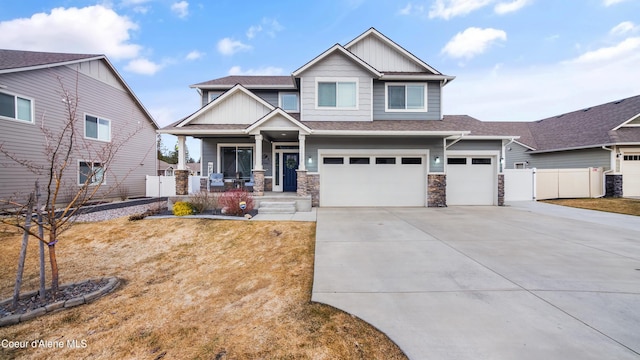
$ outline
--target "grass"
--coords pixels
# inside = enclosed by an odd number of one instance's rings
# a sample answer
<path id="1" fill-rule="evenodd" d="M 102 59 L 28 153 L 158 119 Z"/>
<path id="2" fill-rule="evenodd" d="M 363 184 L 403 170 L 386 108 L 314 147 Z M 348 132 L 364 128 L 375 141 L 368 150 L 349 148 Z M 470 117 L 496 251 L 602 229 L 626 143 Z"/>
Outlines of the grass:
<path id="1" fill-rule="evenodd" d="M 92 303 L 0 329 L 0 338 L 12 341 L 36 340 L 55 341 L 86 340 L 86 348 L 56 348 L 0 349 L 0 358 L 24 358 L 35 359 L 68 358 L 109 359 L 116 358 L 157 359 L 407 359 L 400 349 L 383 334 L 363 321 L 331 307 L 310 301 L 312 283 L 315 224 L 295 222 L 256 222 L 183 219 L 160 219 L 130 222 L 122 218 L 99 223 L 77 224 L 63 236 L 57 248 L 62 283 L 104 276 L 117 276 L 125 281 L 116 291 Z M 0 228 L 0 298 L 9 298 L 12 292 L 21 236 L 15 229 Z M 38 288 L 37 243 L 31 239 L 23 286 L 24 291 Z"/>
<path id="2" fill-rule="evenodd" d="M 565 206 L 594 210 L 617 213 L 631 215 L 640 216 L 640 199 L 620 198 L 594 198 L 596 199 L 587 198 L 583 199 L 564 199 L 544 200 L 544 202 Z"/>

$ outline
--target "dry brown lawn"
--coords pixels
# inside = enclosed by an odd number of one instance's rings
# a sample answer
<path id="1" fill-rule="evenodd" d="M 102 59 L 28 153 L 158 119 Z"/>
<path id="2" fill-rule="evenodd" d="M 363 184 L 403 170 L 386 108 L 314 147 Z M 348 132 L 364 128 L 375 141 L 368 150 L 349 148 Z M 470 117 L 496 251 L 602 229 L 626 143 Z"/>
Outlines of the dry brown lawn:
<path id="1" fill-rule="evenodd" d="M 627 198 L 598 198 L 594 199 L 588 198 L 582 199 L 564 199 L 544 200 L 544 202 L 560 205 L 579 208 L 595 210 L 632 215 L 640 216 L 640 200 Z"/>
<path id="2" fill-rule="evenodd" d="M 47 341 L 86 340 L 86 348 L 73 349 L 65 347 L 56 349 L 32 348 L 18 350 L 0 349 L 0 358 L 56 359 L 63 358 L 118 359 L 406 359 L 400 349 L 383 334 L 361 320 L 328 306 L 311 302 L 315 223 L 226 221 L 198 219 L 158 219 L 133 222 L 121 218 L 107 222 L 78 224 L 64 235 L 57 248 L 62 283 L 104 276 L 117 276 L 125 281 L 116 291 L 92 303 L 0 329 L 0 338 L 15 341 L 43 340 Z M 0 298 L 9 298 L 12 293 L 21 235 L 14 229 L 2 228 L 0 232 Z M 31 239 L 23 290 L 37 289 L 37 243 Z"/>

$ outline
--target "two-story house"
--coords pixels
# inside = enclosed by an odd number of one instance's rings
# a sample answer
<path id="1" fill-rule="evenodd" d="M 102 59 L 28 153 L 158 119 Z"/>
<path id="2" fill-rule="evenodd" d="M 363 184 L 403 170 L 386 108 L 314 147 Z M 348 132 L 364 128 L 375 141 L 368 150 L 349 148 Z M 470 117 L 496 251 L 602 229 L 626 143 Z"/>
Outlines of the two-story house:
<path id="1" fill-rule="evenodd" d="M 74 142 L 71 148 L 71 155 L 61 180 L 62 188 L 58 202 L 65 202 L 83 186 L 102 185 L 97 196 L 113 198 L 124 196 L 145 196 L 145 185 L 146 175 L 156 175 L 156 131 L 158 127 L 153 118 L 106 57 L 102 55 L 40 52 L 13 50 L 0 50 L 0 143 L 6 154 L 0 153 L 0 200 L 18 196 L 23 197 L 33 190 L 35 180 L 39 178 L 43 189 L 47 180 L 46 172 L 39 174 L 30 171 L 47 165 L 50 152 L 59 133 L 69 124 L 69 116 L 75 116 L 76 122 Z M 110 155 L 100 152 L 106 149 L 117 150 L 115 157 L 109 162 L 105 162 Z M 9 157 L 21 160 L 23 164 L 18 164 Z M 77 99 L 77 107 L 71 104 Z M 64 150 L 68 144 L 62 143 Z M 25 164 L 31 164 L 31 170 Z"/>
<path id="2" fill-rule="evenodd" d="M 442 116 L 442 89 L 455 78 L 438 71 L 376 30 L 371 28 L 345 45 L 336 44 L 296 70 L 289 76 L 229 76 L 193 85 L 202 96 L 202 108 L 191 115 L 159 131 L 176 135 L 183 145 L 185 135 L 202 139 L 203 174 L 222 173 L 228 182 L 238 177 L 248 180 L 253 173 L 255 195 L 260 196 L 267 192 L 293 192 L 300 196 L 310 196 L 314 206 L 389 206 L 502 205 L 504 180 L 500 174 L 505 145 L 518 136 L 493 134 L 492 130 L 477 125 L 478 121 L 466 116 Z"/>

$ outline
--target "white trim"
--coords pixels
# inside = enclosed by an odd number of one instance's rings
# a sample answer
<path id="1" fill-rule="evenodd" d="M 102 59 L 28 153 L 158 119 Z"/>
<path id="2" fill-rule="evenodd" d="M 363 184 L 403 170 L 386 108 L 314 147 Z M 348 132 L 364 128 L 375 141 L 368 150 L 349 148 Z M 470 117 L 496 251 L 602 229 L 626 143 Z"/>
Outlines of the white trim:
<path id="1" fill-rule="evenodd" d="M 102 172 L 102 183 L 94 182 L 90 182 L 86 185 L 91 186 L 106 185 L 107 183 L 106 169 L 103 162 L 93 161 L 78 159 L 77 162 L 77 185 L 82 186 L 86 184 L 82 182 L 80 182 L 80 164 L 83 163 L 91 164 L 92 170 L 95 164 L 101 164 Z"/>
<path id="2" fill-rule="evenodd" d="M 255 165 L 255 142 L 251 143 L 217 143 L 216 155 L 217 159 L 216 172 L 219 173 L 223 173 L 221 170 L 221 148 L 224 147 L 236 147 L 236 148 L 240 147 L 251 148 L 252 150 L 252 160 L 254 164 L 252 164 L 252 171 Z M 236 172 L 238 167 L 237 152 L 236 154 Z M 224 180 L 224 174 L 223 177 Z"/>
<path id="3" fill-rule="evenodd" d="M 0 93 L 10 96 L 14 96 L 14 104 L 15 118 L 0 115 L 0 119 L 3 119 L 22 123 L 31 124 L 35 124 L 35 113 L 34 115 L 35 107 L 35 99 L 15 93 L 8 91 L 2 90 Z M 18 118 L 18 111 L 17 98 L 21 98 L 30 102 L 30 111 L 31 119 L 28 121 Z"/>
<path id="4" fill-rule="evenodd" d="M 359 85 L 359 77 L 315 77 L 315 110 L 359 110 L 359 96 L 360 92 Z M 338 83 L 355 83 L 355 107 L 341 107 L 337 105 L 339 96 L 338 91 Z M 336 83 L 336 107 L 324 106 L 319 106 L 319 83 Z"/>
<path id="5" fill-rule="evenodd" d="M 297 120 L 280 108 L 276 108 L 254 123 L 245 129 L 242 129 L 244 133 L 252 134 L 259 133 L 260 131 L 259 127 L 266 122 L 275 116 L 279 115 L 283 117 L 292 123 L 295 127 L 297 131 L 302 132 L 306 134 L 311 134 L 312 130 Z M 286 128 L 271 128 L 265 129 L 271 131 L 289 131 L 293 128 Z"/>
<path id="6" fill-rule="evenodd" d="M 640 127 L 640 124 L 633 124 L 629 125 L 627 124 L 637 119 L 640 119 L 640 113 L 639 113 L 629 118 L 631 119 L 627 120 L 621 124 L 611 130 L 615 131 L 623 127 Z"/>
<path id="7" fill-rule="evenodd" d="M 113 122 L 109 119 L 104 118 L 90 113 L 84 113 L 83 120 L 84 130 L 83 135 L 85 139 L 99 141 L 109 143 L 107 142 L 111 142 L 112 138 L 112 128 L 111 123 Z M 97 119 L 96 127 L 97 125 L 98 136 L 97 138 L 89 137 L 87 135 L 86 122 L 87 124 L 87 116 L 91 116 Z M 100 125 L 100 120 L 108 121 L 109 125 L 109 136 L 107 140 L 101 139 L 100 138 L 100 131 L 99 133 Z"/>
<path id="8" fill-rule="evenodd" d="M 298 113 L 300 112 L 300 94 L 297 92 L 293 92 L 290 91 L 286 92 L 278 92 L 278 107 L 285 111 L 289 112 Z M 296 105 L 296 109 L 294 110 L 284 109 L 282 102 L 282 96 L 285 95 L 295 95 L 297 100 Z"/>
<path id="9" fill-rule="evenodd" d="M 385 112 L 395 113 L 399 113 L 406 112 L 413 113 L 428 112 L 428 83 L 393 83 L 385 82 L 385 93 L 384 102 Z M 405 86 L 405 109 L 389 109 L 388 106 L 389 99 L 388 88 L 390 86 Z M 423 97 L 424 107 L 421 109 L 410 109 L 406 108 L 407 96 L 407 86 L 415 86 L 413 87 L 421 86 L 424 88 Z"/>
<path id="10" fill-rule="evenodd" d="M 283 192 L 283 169 L 282 162 L 283 164 L 282 154 L 287 153 L 299 153 L 299 142 L 272 142 L 272 192 Z M 298 146 L 298 149 L 277 149 L 278 146 Z M 278 173 L 276 173 L 276 158 L 281 166 L 277 169 Z M 303 161 L 301 158 L 299 161 Z M 276 182 L 279 183 L 277 186 Z"/>
<path id="11" fill-rule="evenodd" d="M 445 81 L 445 85 L 450 81 L 454 80 L 456 78 L 455 76 L 441 75 L 417 75 L 413 74 L 411 75 L 389 74 L 383 74 L 378 80 L 397 81 L 418 80 L 423 81 L 428 80 L 441 81 Z"/>
<path id="12" fill-rule="evenodd" d="M 447 171 L 447 159 L 450 157 L 465 157 L 486 156 L 495 157 L 496 165 L 496 175 L 500 173 L 499 168 L 500 150 L 449 150 L 446 152 L 446 156 L 444 160 L 444 166 L 445 174 Z"/>
<path id="13" fill-rule="evenodd" d="M 365 62 L 343 47 L 339 44 L 335 44 L 335 45 L 293 72 L 291 76 L 298 77 L 305 71 L 336 51 L 341 53 L 373 74 L 377 77 L 382 76 L 382 73 L 377 70 L 370 65 Z"/>
<path id="14" fill-rule="evenodd" d="M 312 130 L 312 135 L 322 135 L 345 136 L 361 135 L 378 136 L 435 136 L 439 137 L 446 136 L 452 136 L 469 133 L 469 131 L 458 132 L 448 131 L 418 131 L 410 130 L 412 131 L 392 130 Z"/>

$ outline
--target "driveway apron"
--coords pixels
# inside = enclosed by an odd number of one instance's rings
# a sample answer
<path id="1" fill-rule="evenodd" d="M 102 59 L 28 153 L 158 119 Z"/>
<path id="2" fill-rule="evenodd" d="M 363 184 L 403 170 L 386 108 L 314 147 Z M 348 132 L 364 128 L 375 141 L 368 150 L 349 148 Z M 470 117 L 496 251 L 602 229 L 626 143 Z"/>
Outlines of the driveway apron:
<path id="1" fill-rule="evenodd" d="M 360 317 L 385 333 L 396 342 L 410 359 L 640 359 L 640 230 L 640 218 L 623 218 L 625 222 L 638 222 L 632 226 L 615 226 L 586 217 L 582 220 L 553 214 L 551 210 L 535 211 L 530 207 L 481 207 L 354 209 L 320 208 L 317 215 L 316 254 L 312 300 L 328 304 Z"/>

